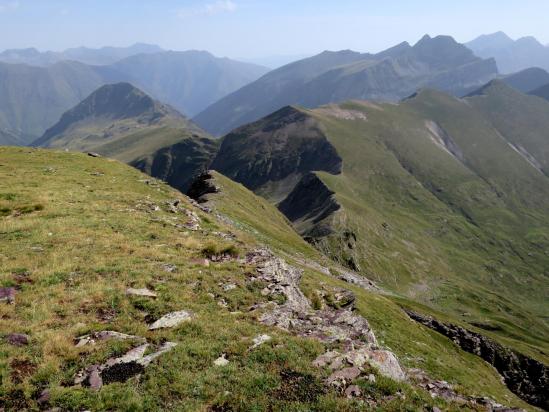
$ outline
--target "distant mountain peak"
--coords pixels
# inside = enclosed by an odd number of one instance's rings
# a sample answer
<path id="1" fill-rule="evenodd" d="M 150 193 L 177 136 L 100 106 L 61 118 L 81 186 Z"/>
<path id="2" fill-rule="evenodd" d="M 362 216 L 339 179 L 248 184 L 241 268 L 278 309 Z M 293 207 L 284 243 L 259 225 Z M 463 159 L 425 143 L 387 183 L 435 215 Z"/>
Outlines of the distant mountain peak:
<path id="1" fill-rule="evenodd" d="M 549 48 L 540 43 L 537 39 L 531 36 L 522 37 L 515 41 L 501 31 L 494 34 L 482 35 L 467 43 L 466 46 L 478 56 L 482 58 L 495 58 L 499 69 L 501 73 L 508 74 L 515 73 L 530 67 L 541 67 L 549 71 Z"/>
<path id="2" fill-rule="evenodd" d="M 106 117 L 114 119 L 119 119 L 137 117 L 148 114 L 152 120 L 171 114 L 175 114 L 183 116 L 170 107 L 155 100 L 138 88 L 127 82 L 121 82 L 113 84 L 109 84 L 102 86 L 67 113 L 75 120 L 79 118 L 90 117 Z"/>
<path id="3" fill-rule="evenodd" d="M 153 99 L 145 93 L 131 84 L 126 82 L 103 85 L 70 110 L 64 113 L 58 123 L 46 131 L 44 135 L 33 144 L 37 146 L 45 145 L 52 139 L 63 134 L 80 123 L 95 123 L 99 120 L 108 122 L 112 122 L 127 119 L 131 119 L 144 126 L 159 124 L 164 118 L 172 118 L 178 121 L 186 122 L 186 118 L 174 109 Z"/>

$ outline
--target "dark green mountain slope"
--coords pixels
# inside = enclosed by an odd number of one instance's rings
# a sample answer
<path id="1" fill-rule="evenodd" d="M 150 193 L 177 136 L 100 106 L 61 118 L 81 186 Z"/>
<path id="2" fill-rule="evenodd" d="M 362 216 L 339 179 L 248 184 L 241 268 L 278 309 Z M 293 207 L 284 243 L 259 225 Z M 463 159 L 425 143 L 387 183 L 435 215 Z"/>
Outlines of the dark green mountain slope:
<path id="1" fill-rule="evenodd" d="M 191 178 L 203 169 L 203 165 L 209 163 L 218 144 L 203 131 L 174 109 L 155 100 L 129 83 L 118 83 L 101 87 L 72 109 L 65 113 L 57 124 L 52 127 L 39 139 L 33 143 L 34 146 L 82 151 L 91 151 L 126 162 L 156 177 L 166 179 L 172 186 L 186 191 Z M 185 167 L 180 167 L 181 162 L 185 162 Z M 171 173 L 175 168 L 178 173 Z"/>
<path id="2" fill-rule="evenodd" d="M 55 123 L 62 113 L 79 102 L 104 82 L 99 74 L 91 67 L 75 62 L 61 62 L 46 68 L 0 63 L 0 124 L 0 128 L 7 129 L 21 138 L 24 143 L 29 143 L 41 135 L 47 127 Z"/>
<path id="3" fill-rule="evenodd" d="M 264 170 L 284 170 L 253 188 L 266 197 L 279 201 L 278 205 L 302 235 L 335 260 L 377 280 L 386 287 L 427 305 L 450 313 L 472 326 L 476 325 L 500 341 L 547 362 L 549 331 L 546 321 L 549 254 L 549 179 L 526 152 L 543 165 L 547 150 L 546 103 L 537 98 L 523 95 L 499 82 L 494 82 L 472 97 L 460 100 L 439 92 L 426 90 L 397 105 L 356 102 L 327 106 L 312 110 L 290 108 L 267 120 L 236 130 L 225 138 L 213 164 L 221 173 L 247 184 L 255 176 L 265 176 Z M 322 150 L 313 149 L 317 157 L 335 153 L 341 160 L 341 170 L 321 167 L 301 168 L 301 160 L 313 155 L 296 149 L 290 142 L 309 134 L 312 129 L 320 132 L 316 139 L 327 142 Z M 528 133 L 517 135 L 490 111 L 498 112 L 500 106 L 509 109 L 507 121 L 528 126 Z M 287 158 L 296 160 L 285 168 L 275 168 L 277 157 L 270 154 L 287 150 Z M 245 151 L 232 151 L 233 140 L 238 147 L 246 147 Z M 264 150 L 274 146 L 276 151 Z"/>
<path id="4" fill-rule="evenodd" d="M 497 81 L 491 83 L 478 95 L 467 100 L 472 104 L 486 117 L 509 144 L 518 153 L 537 170 L 549 177 L 549 102 L 535 97 L 525 95 L 504 85 L 503 83 Z"/>
<path id="5" fill-rule="evenodd" d="M 542 98 L 549 101 L 549 83 L 536 89 L 530 92 L 531 95 L 534 95 Z"/>
<path id="6" fill-rule="evenodd" d="M 494 60 L 482 60 L 474 56 L 472 52 L 449 37 L 441 36 L 434 38 L 426 36 L 412 47 L 407 43 L 403 43 L 377 55 L 361 54 L 349 51 L 335 52 L 325 52 L 319 55 L 275 70 L 253 83 L 222 99 L 195 117 L 195 121 L 206 130 L 217 135 L 223 134 L 241 125 L 258 119 L 286 105 L 297 104 L 309 107 L 352 99 L 371 99 L 396 101 L 411 94 L 421 87 L 429 86 L 460 95 L 479 87 L 496 76 L 497 70 Z"/>
<path id="7" fill-rule="evenodd" d="M 540 68 L 529 68 L 504 77 L 501 80 L 508 85 L 524 93 L 529 93 L 545 85 L 549 84 L 549 74 L 547 71 Z"/>

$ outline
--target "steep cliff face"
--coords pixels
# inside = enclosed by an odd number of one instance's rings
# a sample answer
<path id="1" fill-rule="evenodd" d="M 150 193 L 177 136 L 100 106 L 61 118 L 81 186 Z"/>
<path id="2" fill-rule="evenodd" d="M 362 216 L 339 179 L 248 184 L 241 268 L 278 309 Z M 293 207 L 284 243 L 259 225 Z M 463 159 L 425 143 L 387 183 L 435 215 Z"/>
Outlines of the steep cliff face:
<path id="1" fill-rule="evenodd" d="M 294 225 L 305 238 L 312 237 L 320 237 L 331 233 L 332 229 L 327 225 L 316 226 L 341 208 L 334 196 L 335 193 L 329 189 L 315 173 L 307 173 L 299 182 L 292 191 L 279 205 L 279 210 L 294 223 Z"/>
<path id="2" fill-rule="evenodd" d="M 482 335 L 452 324 L 443 323 L 431 317 L 422 315 L 408 310 L 406 312 L 412 319 L 449 338 L 457 345 L 464 350 L 480 357 L 496 368 L 503 378 L 510 390 L 531 404 L 549 410 L 549 404 L 549 367 L 533 359 L 509 349 Z"/>
<path id="3" fill-rule="evenodd" d="M 335 174 L 341 171 L 341 159 L 332 145 L 328 142 L 316 120 L 300 110 L 293 107 L 286 107 L 259 121 L 235 130 L 224 138 L 219 151 L 210 168 L 216 170 L 256 192 L 263 194 L 275 203 L 282 201 L 293 189 L 302 176 L 311 171 L 324 171 Z"/>
<path id="4" fill-rule="evenodd" d="M 137 159 L 129 164 L 152 176 L 165 181 L 173 187 L 183 192 L 188 190 L 194 177 L 205 171 L 212 160 L 218 147 L 217 141 L 207 138 L 202 138 L 198 136 L 193 136 L 182 140 L 175 144 L 160 149 L 150 155 Z"/>

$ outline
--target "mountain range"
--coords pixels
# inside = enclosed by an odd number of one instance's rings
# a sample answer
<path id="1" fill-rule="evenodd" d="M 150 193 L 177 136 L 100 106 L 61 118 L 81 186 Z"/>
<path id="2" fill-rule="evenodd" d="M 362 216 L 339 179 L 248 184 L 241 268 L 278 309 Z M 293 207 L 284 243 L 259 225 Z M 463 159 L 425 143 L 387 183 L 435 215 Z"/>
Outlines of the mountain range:
<path id="1" fill-rule="evenodd" d="M 258 66 L 215 57 L 207 52 L 188 51 L 190 52 L 166 52 L 134 55 L 110 65 L 92 66 L 73 61 L 62 61 L 46 67 L 38 67 L 21 64 L 0 63 L 0 93 L 3 97 L 0 101 L 0 128 L 4 133 L 16 136 L 23 144 L 27 144 L 39 137 L 58 120 L 63 113 L 81 101 L 101 85 L 122 82 L 130 82 L 156 98 L 171 105 L 186 115 L 191 116 L 227 94 L 256 79 L 268 70 Z M 0 141 L 4 144 L 8 143 L 8 139 Z"/>
<path id="2" fill-rule="evenodd" d="M 433 87 L 458 95 L 462 95 L 479 87 L 498 75 L 494 59 L 481 60 L 468 49 L 446 36 L 431 37 L 426 36 L 413 46 L 405 42 L 378 54 L 362 54 L 350 51 L 328 52 L 284 66 L 267 74 L 256 81 L 225 97 L 205 110 L 194 118 L 195 122 L 214 135 L 222 135 L 241 125 L 258 119 L 286 105 L 294 104 L 310 107 L 353 99 L 370 99 L 386 101 L 396 101 L 412 94 L 420 87 Z"/>
<path id="3" fill-rule="evenodd" d="M 72 48 L 59 52 L 49 51 L 41 52 L 34 48 L 20 49 L 9 49 L 0 53 L 0 62 L 16 64 L 25 64 L 33 66 L 41 66 L 46 67 L 59 62 L 69 60 L 91 65 L 107 65 L 131 56 L 139 54 L 156 53 L 164 51 L 160 46 L 141 43 L 137 43 L 128 47 L 104 47 L 96 49 L 85 47 Z"/>
<path id="4" fill-rule="evenodd" d="M 503 32 L 498 32 L 493 34 L 483 35 L 465 44 L 478 56 L 484 58 L 494 58 L 497 62 L 498 67 L 501 73 L 508 74 L 516 72 L 533 67 L 538 67 L 549 71 L 549 47 L 540 43 L 535 37 L 525 37 L 515 40 L 512 39 Z"/>
<path id="5" fill-rule="evenodd" d="M 262 75 L 263 69 L 198 52 L 155 52 L 127 57 L 102 66 L 66 60 L 42 67 L 2 62 L 0 118 L 0 144 L 29 144 L 40 147 L 0 147 L 0 292 L 1 356 L 0 410 L 66 410 L 412 410 L 535 411 L 549 408 L 549 327 L 547 323 L 549 269 L 549 73 L 536 66 L 501 76 L 493 58 L 483 59 L 448 36 L 425 37 L 413 46 L 405 42 L 381 53 L 325 52 Z M 186 116 L 208 105 L 215 102 L 191 120 Z"/>

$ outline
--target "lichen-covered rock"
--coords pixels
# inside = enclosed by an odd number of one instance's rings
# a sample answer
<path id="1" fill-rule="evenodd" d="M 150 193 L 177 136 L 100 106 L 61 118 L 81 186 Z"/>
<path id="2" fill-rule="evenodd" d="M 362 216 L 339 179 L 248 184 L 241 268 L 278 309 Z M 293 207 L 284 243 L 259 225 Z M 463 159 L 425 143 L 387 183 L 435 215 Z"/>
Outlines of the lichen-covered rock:
<path id="1" fill-rule="evenodd" d="M 361 373 L 360 369 L 356 367 L 349 367 L 347 368 L 341 369 L 333 373 L 329 376 L 327 380 L 327 384 L 330 385 L 340 387 L 344 387 L 352 383 L 355 379 L 359 377 Z"/>
<path id="2" fill-rule="evenodd" d="M 165 328 L 171 328 L 177 326 L 183 322 L 188 321 L 192 318 L 192 313 L 182 310 L 184 311 L 179 311 L 166 314 L 156 321 L 149 326 L 149 330 L 153 330 Z"/>
<path id="3" fill-rule="evenodd" d="M 146 339 L 141 337 L 126 334 L 114 331 L 105 331 L 95 332 L 91 334 L 78 337 L 76 340 L 77 341 L 76 346 L 79 347 L 87 345 L 94 345 L 97 341 L 116 340 L 134 340 L 143 341 Z"/>
<path id="4" fill-rule="evenodd" d="M 396 357 L 392 352 L 385 350 L 372 350 L 368 352 L 370 364 L 378 368 L 379 372 L 383 375 L 397 381 L 401 381 L 405 380 L 405 375 Z"/>
<path id="5" fill-rule="evenodd" d="M 126 289 L 126 295 L 145 297 L 156 298 L 157 296 L 158 295 L 154 292 L 146 288 L 142 288 L 138 289 L 134 288 L 130 288 Z"/>

